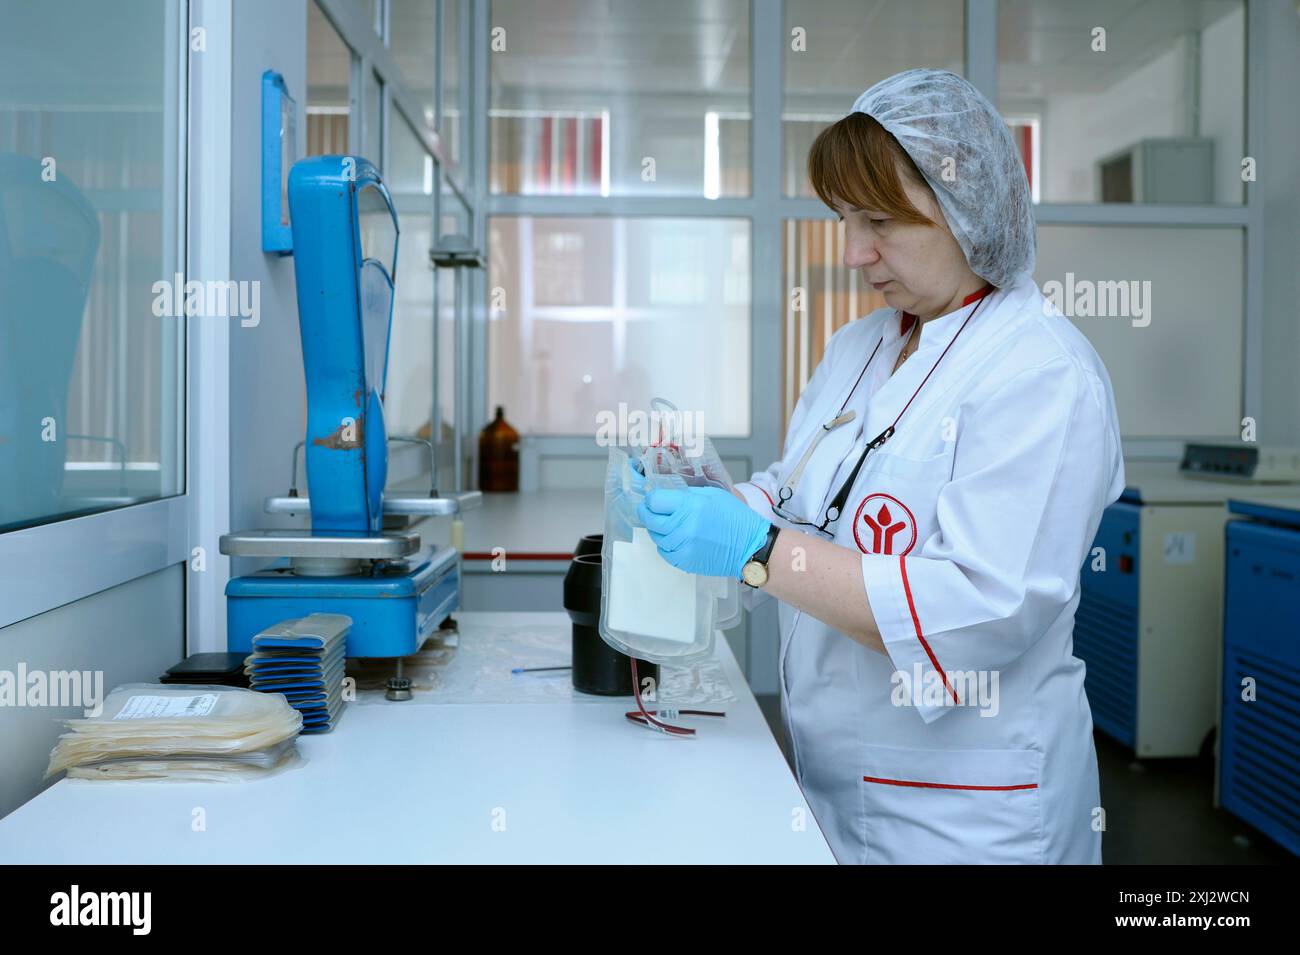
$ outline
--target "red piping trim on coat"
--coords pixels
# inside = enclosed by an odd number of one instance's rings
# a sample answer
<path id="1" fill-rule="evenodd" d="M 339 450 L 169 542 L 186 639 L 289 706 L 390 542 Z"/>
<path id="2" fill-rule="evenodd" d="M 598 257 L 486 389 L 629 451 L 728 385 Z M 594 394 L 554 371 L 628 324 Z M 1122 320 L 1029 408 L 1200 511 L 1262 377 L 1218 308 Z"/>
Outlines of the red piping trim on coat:
<path id="1" fill-rule="evenodd" d="M 868 782 L 906 787 L 972 791 L 1013 791 L 1038 789 L 1037 784 L 1027 784 L 1000 786 L 961 785 L 940 783 L 900 780 L 864 776 L 863 781 Z"/>
<path id="2" fill-rule="evenodd" d="M 958 698 L 945 673 L 928 643 L 924 637 L 915 606 L 905 566 L 905 556 L 900 556 L 900 572 L 908 606 L 914 626 L 916 637 L 925 651 L 932 665 L 941 676 L 945 687 L 951 695 L 954 705 L 960 705 Z"/>

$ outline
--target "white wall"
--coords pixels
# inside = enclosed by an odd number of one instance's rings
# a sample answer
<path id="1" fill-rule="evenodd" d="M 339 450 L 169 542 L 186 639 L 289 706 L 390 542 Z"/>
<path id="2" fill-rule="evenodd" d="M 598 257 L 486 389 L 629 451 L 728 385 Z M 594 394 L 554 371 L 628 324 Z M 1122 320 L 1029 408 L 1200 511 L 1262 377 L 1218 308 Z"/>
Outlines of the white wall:
<path id="1" fill-rule="evenodd" d="M 21 661 L 28 673 L 39 671 L 102 671 L 104 693 L 123 683 L 152 682 L 184 656 L 184 606 L 182 568 L 179 564 L 0 629 L 0 669 L 15 674 Z M 80 708 L 24 707 L 0 707 L 0 755 L 4 765 L 0 777 L 0 817 L 7 814 L 57 780 L 42 780 L 52 749 L 62 728 L 58 720 L 83 717 Z"/>
<path id="2" fill-rule="evenodd" d="M 261 322 L 253 328 L 233 322 L 230 331 L 230 529 L 299 526 L 302 520 L 263 513 L 263 498 L 288 491 L 292 449 L 305 433 L 305 389 L 298 321 L 293 257 L 261 252 L 261 76 L 267 68 L 280 72 L 298 105 L 298 156 L 306 150 L 306 47 L 307 0 L 277 0 L 273 3 L 235 3 L 233 29 L 231 279 L 261 282 Z M 266 562 L 260 560 L 233 559 L 231 574 L 248 573 Z"/>
<path id="3" fill-rule="evenodd" d="M 1297 384 L 1297 371 L 1300 367 L 1300 223 L 1300 190 L 1297 186 L 1297 171 L 1300 167 L 1300 111 L 1297 107 L 1297 93 L 1300 89 L 1300 16 L 1294 3 L 1264 3 L 1259 5 L 1264 22 L 1259 47 L 1250 53 L 1263 59 L 1264 82 L 1254 94 L 1260 96 L 1259 113 L 1263 120 L 1258 131 L 1258 179 L 1251 187 L 1262 209 L 1263 233 L 1261 244 L 1263 295 L 1263 407 L 1257 411 L 1260 441 L 1300 444 L 1300 388 Z"/>
<path id="4" fill-rule="evenodd" d="M 1065 284 L 1068 272 L 1079 282 L 1117 281 L 1136 283 L 1144 316 L 1070 315 L 1076 326 L 1088 337 L 1105 363 L 1113 384 L 1122 433 L 1126 439 L 1162 438 L 1234 440 L 1238 432 L 1242 380 L 1243 274 L 1244 244 L 1240 228 L 1205 228 L 1039 225 L 1035 278 L 1040 287 L 1051 280 Z"/>

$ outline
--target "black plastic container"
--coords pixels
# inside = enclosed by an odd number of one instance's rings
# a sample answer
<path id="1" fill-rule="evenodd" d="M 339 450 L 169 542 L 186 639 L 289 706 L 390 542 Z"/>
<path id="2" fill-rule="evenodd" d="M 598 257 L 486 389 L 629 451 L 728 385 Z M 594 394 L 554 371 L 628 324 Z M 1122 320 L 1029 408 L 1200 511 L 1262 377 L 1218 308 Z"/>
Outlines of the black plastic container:
<path id="1" fill-rule="evenodd" d="M 584 535 L 579 541 L 574 552 L 574 557 L 593 554 L 601 556 L 603 544 L 603 533 Z"/>
<path id="2" fill-rule="evenodd" d="M 607 696 L 630 696 L 633 692 L 630 658 L 607 644 L 599 634 L 601 594 L 602 560 L 598 542 L 595 553 L 576 554 L 563 580 L 564 606 L 572 621 L 572 678 L 575 689 L 588 694 Z M 659 666 L 638 659 L 638 676 L 643 680 L 648 676 L 658 682 Z"/>

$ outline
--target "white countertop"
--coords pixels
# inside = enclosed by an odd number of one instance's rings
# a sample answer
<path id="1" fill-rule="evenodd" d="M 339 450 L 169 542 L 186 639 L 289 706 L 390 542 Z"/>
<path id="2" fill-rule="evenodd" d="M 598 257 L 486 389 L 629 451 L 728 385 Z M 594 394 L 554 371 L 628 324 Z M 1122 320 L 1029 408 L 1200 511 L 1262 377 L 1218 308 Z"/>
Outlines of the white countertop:
<path id="1" fill-rule="evenodd" d="M 567 563 L 579 538 L 587 534 L 602 532 L 604 516 L 603 490 L 598 489 L 554 489 L 532 492 L 484 493 L 482 506 L 464 512 L 464 553 L 467 561 L 486 560 L 495 547 L 505 548 L 508 568 L 510 557 L 527 560 L 560 560 Z M 445 544 L 450 540 L 450 518 L 428 518 L 412 526 L 423 538 Z"/>
<path id="2" fill-rule="evenodd" d="M 726 719 L 693 719 L 699 737 L 683 741 L 646 730 L 623 719 L 630 702 L 350 705 L 333 733 L 298 740 L 308 764 L 256 782 L 216 784 L 109 782 L 64 779 L 0 821 L 0 863 L 830 863 L 834 860 L 724 639 L 718 639 L 717 657 L 739 699 L 725 705 Z M 475 623 L 554 623 L 563 613 L 457 613 L 462 641 L 474 639 Z"/>
<path id="3" fill-rule="evenodd" d="M 1145 505 L 1199 505 L 1222 506 L 1226 500 L 1244 498 L 1261 501 L 1296 496 L 1299 487 L 1293 483 L 1265 484 L 1230 479 L 1190 476 L 1181 473 L 1176 462 L 1131 462 L 1125 461 L 1126 490 L 1136 490 Z"/>

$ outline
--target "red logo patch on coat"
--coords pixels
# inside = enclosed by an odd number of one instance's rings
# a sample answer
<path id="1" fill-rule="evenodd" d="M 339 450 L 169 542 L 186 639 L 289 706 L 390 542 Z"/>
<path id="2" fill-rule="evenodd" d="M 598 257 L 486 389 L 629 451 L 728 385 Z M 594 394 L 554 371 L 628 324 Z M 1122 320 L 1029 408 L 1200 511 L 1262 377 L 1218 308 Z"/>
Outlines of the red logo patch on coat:
<path id="1" fill-rule="evenodd" d="M 915 546 L 917 534 L 916 523 L 913 513 L 901 502 L 886 493 L 873 493 L 864 498 L 856 511 L 853 527 L 854 538 L 862 553 L 899 556 L 908 554 Z"/>

